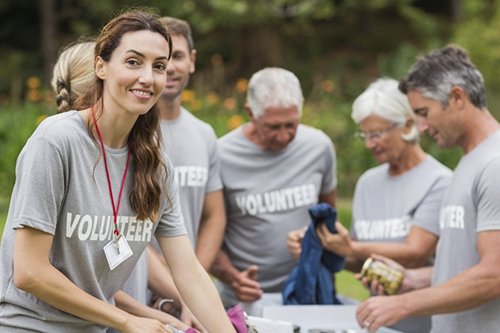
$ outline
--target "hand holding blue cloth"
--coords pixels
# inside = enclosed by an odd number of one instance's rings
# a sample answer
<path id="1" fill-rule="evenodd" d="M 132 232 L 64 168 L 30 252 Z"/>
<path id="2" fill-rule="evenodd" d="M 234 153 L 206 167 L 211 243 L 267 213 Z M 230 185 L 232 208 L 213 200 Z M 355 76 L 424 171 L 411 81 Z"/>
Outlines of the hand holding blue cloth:
<path id="1" fill-rule="evenodd" d="M 341 304 L 336 295 L 334 279 L 334 273 L 338 272 L 344 268 L 345 262 L 345 258 L 327 250 L 323 249 L 315 230 L 318 225 L 322 223 L 326 223 L 327 227 L 332 233 L 336 233 L 335 227 L 336 217 L 336 209 L 325 203 L 320 203 L 308 209 L 312 220 L 306 232 L 302 241 L 302 250 L 298 265 L 294 268 L 290 274 L 282 292 L 284 305 L 311 304 Z"/>

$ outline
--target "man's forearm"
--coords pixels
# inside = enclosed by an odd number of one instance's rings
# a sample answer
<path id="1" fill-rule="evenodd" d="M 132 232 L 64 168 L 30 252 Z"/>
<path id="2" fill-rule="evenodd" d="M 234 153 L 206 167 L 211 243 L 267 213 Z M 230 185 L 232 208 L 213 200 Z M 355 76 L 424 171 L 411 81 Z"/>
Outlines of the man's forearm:
<path id="1" fill-rule="evenodd" d="M 495 282 L 499 279 L 487 277 L 490 274 L 482 272 L 484 267 L 475 266 L 458 275 L 452 279 L 440 285 L 435 286 L 400 295 L 404 300 L 409 302 L 408 306 L 410 315 L 417 316 L 456 312 L 467 310 L 483 304 L 494 299 L 500 295 Z M 430 268 L 422 268 L 419 273 L 423 274 L 417 279 L 423 286 L 426 282 L 425 278 L 430 272 Z"/>
<path id="2" fill-rule="evenodd" d="M 416 290 L 426 288 L 431 285 L 432 274 L 433 270 L 433 266 L 424 267 L 415 269 L 406 269 L 405 274 L 410 282 L 411 286 L 409 286 L 412 290 Z"/>
<path id="3" fill-rule="evenodd" d="M 211 269 L 211 273 L 220 280 L 229 286 L 234 281 L 235 277 L 239 272 L 232 264 L 227 254 L 224 250 L 220 250 L 213 264 Z"/>
<path id="4" fill-rule="evenodd" d="M 201 265 L 209 272 L 216 259 L 220 250 L 222 244 L 225 225 L 224 221 L 218 221 L 214 218 L 203 222 L 200 227 L 196 249 L 196 255 Z"/>
<path id="5" fill-rule="evenodd" d="M 197 242 L 195 253 L 199 261 L 206 271 L 209 271 L 215 260 L 222 244 L 226 225 L 226 218 L 222 190 L 219 190 L 205 194 L 204 203 L 200 226 L 198 233 Z"/>

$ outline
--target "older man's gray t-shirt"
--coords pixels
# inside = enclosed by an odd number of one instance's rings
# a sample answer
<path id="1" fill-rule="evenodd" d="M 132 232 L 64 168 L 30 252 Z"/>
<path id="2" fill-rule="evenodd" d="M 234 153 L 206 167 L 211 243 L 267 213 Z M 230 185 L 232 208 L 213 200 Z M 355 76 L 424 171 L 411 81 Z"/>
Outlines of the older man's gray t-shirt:
<path id="1" fill-rule="evenodd" d="M 480 232 L 495 230 L 500 230 L 500 132 L 496 132 L 467 154 L 463 156 L 455 170 L 452 182 L 444 198 L 440 218 L 440 238 L 438 244 L 433 279 L 433 285 L 440 285 L 479 263 L 480 259 L 477 247 L 477 237 Z M 469 310 L 456 313 L 436 315 L 432 318 L 432 332 L 437 333 L 474 332 L 498 332 L 500 328 L 500 300 L 497 299 Z"/>
<path id="2" fill-rule="evenodd" d="M 444 194 L 451 180 L 452 171 L 428 154 L 423 162 L 400 175 L 394 176 L 389 175 L 389 165 L 386 163 L 368 170 L 358 180 L 354 194 L 351 232 L 352 238 L 362 242 L 405 242 L 411 226 L 417 226 L 439 237 L 439 214 Z M 420 333 L 429 332 L 431 322 L 430 317 L 418 317 L 416 318 L 409 318 L 399 322 L 392 327 L 407 333 Z"/>
<path id="3" fill-rule="evenodd" d="M 163 195 L 160 202 L 160 221 L 139 221 L 130 206 L 129 197 L 134 169 L 134 159 L 132 155 L 128 175 L 123 192 L 118 218 L 119 229 L 130 245 L 133 255 L 113 270 L 109 268 L 103 248 L 113 237 L 113 214 L 100 147 L 91 139 L 82 118 L 78 112 L 72 111 L 50 117 L 40 124 L 23 149 L 17 161 L 16 170 L 16 183 L 12 194 L 8 217 L 1 244 L 0 315 L 0 332 L 10 332 L 15 327 L 28 331 L 57 332 L 104 332 L 105 328 L 54 308 L 31 294 L 16 288 L 13 282 L 12 266 L 15 230 L 28 226 L 54 236 L 49 261 L 77 286 L 97 298 L 107 302 L 113 302 L 112 296 L 123 284 L 146 246 L 155 234 L 159 236 L 173 236 L 186 234 L 178 202 L 177 190 L 172 177 L 168 177 L 169 201 Z M 107 160 L 116 202 L 127 158 L 128 148 L 118 149 L 106 148 Z"/>
<path id="4" fill-rule="evenodd" d="M 319 195 L 329 193 L 335 189 L 337 181 L 335 152 L 332 142 L 323 132 L 304 125 L 299 125 L 295 139 L 282 151 L 265 151 L 245 137 L 240 127 L 219 139 L 219 148 L 227 216 L 227 225 L 224 241 L 224 247 L 236 268 L 241 271 L 252 265 L 259 265 L 258 280 L 265 292 L 279 292 L 296 262 L 292 258 L 287 248 L 286 242 L 288 232 L 307 225 L 311 221 L 307 210 L 318 202 Z"/>

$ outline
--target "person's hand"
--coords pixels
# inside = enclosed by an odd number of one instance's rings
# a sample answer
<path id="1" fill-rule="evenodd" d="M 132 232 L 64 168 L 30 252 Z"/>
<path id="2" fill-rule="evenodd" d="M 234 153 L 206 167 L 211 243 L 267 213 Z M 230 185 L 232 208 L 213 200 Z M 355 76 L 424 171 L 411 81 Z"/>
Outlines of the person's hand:
<path id="1" fill-rule="evenodd" d="M 184 323 L 200 332 L 204 333 L 208 333 L 208 332 L 198 320 L 191 311 L 186 304 L 183 304 L 180 318 L 182 321 Z M 185 330 L 186 328 L 179 327 Z"/>
<path id="2" fill-rule="evenodd" d="M 376 260 L 380 261 L 385 264 L 392 269 L 402 272 L 404 277 L 400 288 L 398 291 L 399 294 L 407 292 L 416 289 L 413 275 L 412 270 L 408 270 L 403 266 L 397 262 L 391 259 L 381 255 L 373 254 L 371 257 Z M 363 284 L 366 288 L 370 289 L 372 293 L 379 295 L 385 295 L 384 287 L 375 279 L 369 281 L 367 277 L 362 277 L 360 273 L 355 275 Z"/>
<path id="3" fill-rule="evenodd" d="M 194 322 L 190 319 L 190 316 L 194 317 L 187 306 L 183 303 L 178 303 L 171 299 L 163 299 L 157 296 L 153 296 L 154 299 L 152 307 L 153 309 L 158 310 L 161 315 L 158 319 L 165 324 L 170 324 L 177 328 L 182 330 L 186 330 L 191 327 L 197 328 L 191 324 Z M 186 311 L 185 318 L 183 319 L 182 315 L 183 311 Z"/>
<path id="4" fill-rule="evenodd" d="M 301 247 L 301 243 L 304 237 L 305 233 L 307 229 L 307 226 L 300 229 L 293 230 L 288 233 L 287 242 L 288 249 L 294 259 L 298 259 L 300 257 L 302 249 Z"/>
<path id="5" fill-rule="evenodd" d="M 172 299 L 162 298 L 154 296 L 156 298 L 153 302 L 152 308 L 157 309 L 162 312 L 166 313 L 176 318 L 179 318 L 181 313 L 182 308 L 182 304 L 179 302 L 177 302 Z"/>
<path id="6" fill-rule="evenodd" d="M 168 324 L 172 325 L 176 328 L 182 330 L 186 330 L 191 327 L 192 327 L 192 325 L 183 321 L 180 320 L 182 319 L 177 319 L 177 318 L 165 313 L 165 316 L 167 316 L 170 318 L 160 319 L 164 324 Z M 193 328 L 195 328 L 194 325 Z"/>
<path id="7" fill-rule="evenodd" d="M 127 320 L 121 332 L 126 333 L 172 333 L 172 331 L 167 328 L 167 326 L 158 320 L 154 319 L 139 317 L 130 315 Z"/>
<path id="8" fill-rule="evenodd" d="M 360 327 L 367 329 L 369 333 L 374 333 L 380 328 L 384 326 L 392 325 L 407 317 L 407 311 L 404 303 L 399 295 L 394 296 L 375 296 L 368 299 L 359 306 L 356 312 L 356 318 Z"/>
<path id="9" fill-rule="evenodd" d="M 323 247 L 324 248 L 340 256 L 345 257 L 352 256 L 354 255 L 350 237 L 349 232 L 340 222 L 336 222 L 335 227 L 337 231 L 337 234 L 334 234 L 329 231 L 327 225 L 323 223 L 316 230 L 318 236 L 320 240 Z"/>
<path id="10" fill-rule="evenodd" d="M 239 273 L 233 281 L 231 285 L 233 289 L 238 300 L 244 302 L 253 302 L 261 298 L 263 292 L 257 280 L 258 266 L 252 265 L 245 270 Z"/>

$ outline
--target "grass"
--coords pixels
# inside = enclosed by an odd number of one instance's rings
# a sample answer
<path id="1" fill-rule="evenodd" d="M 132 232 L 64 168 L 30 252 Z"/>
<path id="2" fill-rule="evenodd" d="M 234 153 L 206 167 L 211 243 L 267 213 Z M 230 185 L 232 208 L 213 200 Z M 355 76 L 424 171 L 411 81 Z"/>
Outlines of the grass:
<path id="1" fill-rule="evenodd" d="M 367 289 L 354 277 L 354 274 L 345 270 L 335 275 L 336 281 L 336 289 L 338 293 L 344 296 L 358 300 L 364 300 L 369 297 L 369 293 Z M 350 229 L 351 219 L 352 221 L 351 208 L 352 204 L 351 200 L 343 198 L 337 198 L 337 220 L 341 222 L 347 229 Z"/>
<path id="2" fill-rule="evenodd" d="M 368 289 L 364 288 L 362 284 L 354 277 L 354 273 L 344 270 L 335 275 L 336 283 L 336 289 L 337 293 L 347 297 L 353 299 L 361 301 L 366 299 L 369 297 L 369 293 Z"/>

